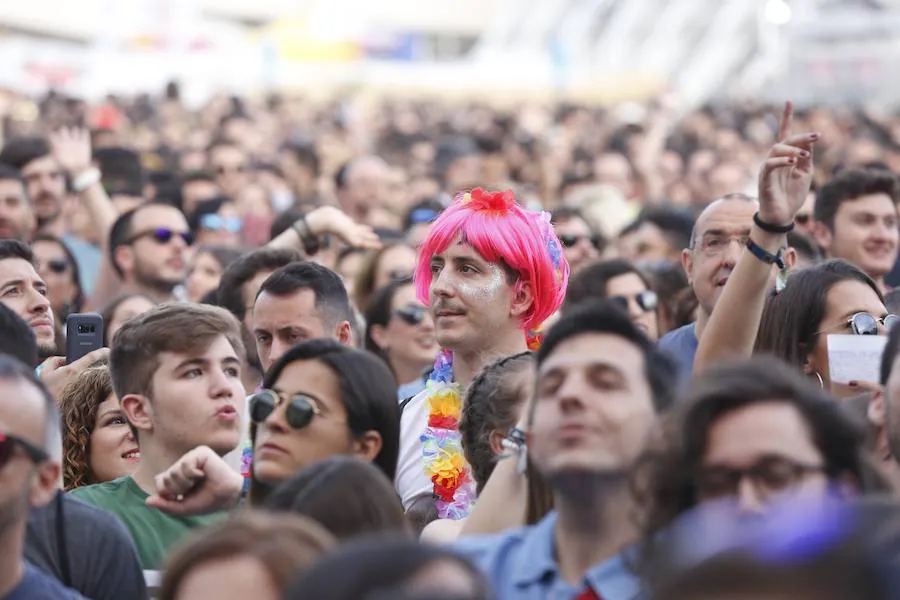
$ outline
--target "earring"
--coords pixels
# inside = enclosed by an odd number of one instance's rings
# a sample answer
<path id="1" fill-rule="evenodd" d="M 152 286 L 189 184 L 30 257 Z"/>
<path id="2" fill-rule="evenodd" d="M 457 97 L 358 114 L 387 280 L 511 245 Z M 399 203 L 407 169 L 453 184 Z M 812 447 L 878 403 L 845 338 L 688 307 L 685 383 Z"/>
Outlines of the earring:
<path id="1" fill-rule="evenodd" d="M 814 373 L 817 378 L 821 388 L 825 390 L 825 387 L 823 379 L 819 373 L 818 371 L 814 371 Z"/>

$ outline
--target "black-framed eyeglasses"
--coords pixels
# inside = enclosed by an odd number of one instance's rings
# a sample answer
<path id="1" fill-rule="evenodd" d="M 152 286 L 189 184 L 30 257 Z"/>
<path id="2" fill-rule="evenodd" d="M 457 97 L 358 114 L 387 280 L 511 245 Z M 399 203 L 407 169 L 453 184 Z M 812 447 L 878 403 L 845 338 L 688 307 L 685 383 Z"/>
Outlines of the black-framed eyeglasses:
<path id="1" fill-rule="evenodd" d="M 67 259 L 54 259 L 46 262 L 46 266 L 49 271 L 56 274 L 63 274 L 67 271 L 69 267 L 69 263 Z"/>
<path id="2" fill-rule="evenodd" d="M 705 500 L 738 496 L 740 482 L 747 477 L 760 497 L 765 499 L 786 491 L 801 483 L 808 475 L 824 472 L 824 466 L 805 463 L 779 456 L 764 458 L 752 466 L 742 469 L 737 469 L 721 466 L 701 468 L 694 477 L 696 492 L 699 497 Z"/>
<path id="3" fill-rule="evenodd" d="M 600 236 L 596 235 L 585 235 L 563 234 L 558 236 L 560 242 L 564 248 L 571 248 L 577 245 L 581 240 L 586 239 L 590 244 L 596 248 L 599 246 L 600 240 Z"/>
<path id="4" fill-rule="evenodd" d="M 859 312 L 852 315 L 844 324 L 849 328 L 853 335 L 879 335 L 879 330 L 878 325 L 881 323 L 888 332 L 900 321 L 900 317 L 893 314 L 889 314 L 882 317 L 877 317 L 865 312 Z M 823 330 L 817 333 L 825 333 L 829 330 Z M 834 331 L 840 327 L 829 329 Z"/>
<path id="5" fill-rule="evenodd" d="M 424 320 L 427 313 L 427 309 L 420 305 L 410 304 L 394 311 L 394 314 L 407 324 L 413 326 L 420 325 Z"/>
<path id="6" fill-rule="evenodd" d="M 658 297 L 656 293 L 651 290 L 647 290 L 631 296 L 618 295 L 609 297 L 609 300 L 623 308 L 627 312 L 629 308 L 630 299 L 634 298 L 638 306 L 645 312 L 650 312 L 656 310 L 658 306 Z"/>
<path id="7" fill-rule="evenodd" d="M 21 448 L 31 461 L 37 464 L 41 463 L 49 459 L 47 452 L 35 445 L 19 437 L 12 434 L 0 433 L 0 469 L 4 468 L 14 456 L 16 447 Z"/>
<path id="8" fill-rule="evenodd" d="M 136 234 L 125 243 L 132 244 L 140 239 L 147 237 L 152 237 L 158 243 L 162 245 L 168 243 L 176 236 L 180 237 L 187 246 L 192 246 L 194 242 L 194 235 L 188 231 L 184 231 L 178 232 L 168 228 L 157 228 Z"/>
<path id="9" fill-rule="evenodd" d="M 297 430 L 302 429 L 309 425 L 315 415 L 321 414 L 318 401 L 312 396 L 305 394 L 295 394 L 285 398 L 276 391 L 269 389 L 263 389 L 251 396 L 249 403 L 249 412 L 251 420 L 258 424 L 264 423 L 279 406 L 286 402 L 286 421 L 291 428 Z"/>

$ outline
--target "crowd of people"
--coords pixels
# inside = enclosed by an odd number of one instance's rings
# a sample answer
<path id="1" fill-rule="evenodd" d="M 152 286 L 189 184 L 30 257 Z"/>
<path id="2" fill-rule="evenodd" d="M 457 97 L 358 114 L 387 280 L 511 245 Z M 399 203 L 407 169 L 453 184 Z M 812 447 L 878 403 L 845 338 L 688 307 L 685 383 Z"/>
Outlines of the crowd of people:
<path id="1" fill-rule="evenodd" d="M 891 498 L 900 484 L 900 296 L 891 289 L 900 283 L 900 115 L 731 103 L 685 112 L 671 96 L 606 110 L 574 105 L 499 106 L 344 97 L 325 104 L 294 97 L 217 97 L 198 109 L 185 106 L 174 83 L 159 97 L 116 98 L 93 104 L 54 93 L 38 100 L 0 91 L 0 599 L 26 599 L 503 599 L 688 600 L 747 598 L 900 599 L 896 570 L 899 514 Z M 833 336 L 885 336 L 878 377 L 846 379 Z M 68 361 L 66 319 L 86 311 L 103 315 L 103 347 Z"/>

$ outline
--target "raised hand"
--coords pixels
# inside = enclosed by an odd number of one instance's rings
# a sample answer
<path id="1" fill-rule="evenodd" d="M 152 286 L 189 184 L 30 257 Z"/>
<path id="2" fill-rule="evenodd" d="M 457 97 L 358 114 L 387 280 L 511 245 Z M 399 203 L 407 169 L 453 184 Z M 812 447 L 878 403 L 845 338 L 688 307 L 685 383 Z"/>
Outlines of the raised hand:
<path id="1" fill-rule="evenodd" d="M 324 206 L 311 211 L 306 217 L 307 225 L 312 233 L 318 236 L 329 234 L 335 235 L 348 246 L 369 249 L 375 249 L 381 246 L 378 236 L 371 227 L 357 223 L 347 215 L 335 207 L 329 206 Z"/>
<path id="2" fill-rule="evenodd" d="M 52 154 L 69 175 L 77 175 L 91 167 L 91 149 L 90 136 L 88 130 L 83 128 L 68 128 L 64 127 L 50 134 L 48 139 Z"/>
<path id="3" fill-rule="evenodd" d="M 778 142 L 773 146 L 760 170 L 759 179 L 760 220 L 775 226 L 786 226 L 792 223 L 796 214 L 804 203 L 811 186 L 814 167 L 813 160 L 813 146 L 821 138 L 818 133 L 791 134 L 793 115 L 793 105 L 789 100 L 785 106 L 779 130 Z"/>
<path id="4" fill-rule="evenodd" d="M 59 400 L 65 388 L 80 374 L 99 361 L 108 360 L 109 354 L 109 348 L 100 348 L 89 353 L 73 363 L 66 365 L 66 357 L 50 357 L 40 366 L 40 378 L 42 382 L 54 398 Z"/>

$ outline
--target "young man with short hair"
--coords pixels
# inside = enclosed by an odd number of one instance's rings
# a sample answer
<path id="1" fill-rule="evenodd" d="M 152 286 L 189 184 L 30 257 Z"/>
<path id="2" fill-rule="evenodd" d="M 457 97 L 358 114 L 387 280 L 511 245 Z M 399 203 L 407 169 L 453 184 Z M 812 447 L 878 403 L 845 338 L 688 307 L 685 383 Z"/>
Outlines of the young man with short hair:
<path id="1" fill-rule="evenodd" d="M 175 288 L 183 283 L 187 274 L 189 254 L 194 239 L 184 216 L 176 207 L 164 203 L 152 202 L 141 206 L 120 216 L 110 230 L 108 246 L 112 266 L 127 288 L 131 291 L 145 294 L 157 302 L 170 302 L 174 300 Z"/>
<path id="2" fill-rule="evenodd" d="M 346 289 L 339 275 L 327 268 L 311 261 L 298 261 L 281 268 L 270 275 L 262 284 L 257 295 L 251 316 L 252 332 L 263 369 L 267 371 L 278 359 L 294 346 L 302 342 L 319 338 L 332 338 L 341 343 L 349 346 L 353 346 L 352 323 L 354 316 Z"/>
<path id="3" fill-rule="evenodd" d="M 675 374 L 674 365 L 619 307 L 605 301 L 580 306 L 564 315 L 549 331 L 537 356 L 536 395 L 520 421 L 519 429 L 527 431 L 527 436 L 510 436 L 509 440 L 528 456 L 551 490 L 555 509 L 534 525 L 488 536 L 462 537 L 454 546 L 485 572 L 499 597 L 523 599 L 566 598 L 630 600 L 638 596 L 639 583 L 627 567 L 622 553 L 637 539 L 638 531 L 632 518 L 634 506 L 630 476 L 655 428 L 657 416 L 673 404 Z M 485 515 L 509 509 L 510 488 L 525 489 L 517 466 L 519 459 L 500 461 L 490 478 L 470 519 L 484 521 Z"/>
<path id="4" fill-rule="evenodd" d="M 462 455 L 456 423 L 461 409 L 461 391 L 483 367 L 500 357 L 522 352 L 528 348 L 527 332 L 538 329 L 562 304 L 570 270 L 547 214 L 528 211 L 517 204 L 512 191 L 492 193 L 477 189 L 457 197 L 457 201 L 437 218 L 422 245 L 415 274 L 417 294 L 434 316 L 436 337 L 442 347 L 426 390 L 404 403 L 401 425 L 401 449 L 395 484 L 407 509 L 419 500 L 435 504 L 440 518 L 459 519 L 467 514 L 474 496 L 474 485 Z"/>
<path id="5" fill-rule="evenodd" d="M 234 449 L 239 441 L 244 394 L 241 382 L 241 359 L 243 351 L 239 326 L 233 316 L 223 309 L 204 305 L 171 304 L 159 306 L 125 323 L 116 335 L 109 363 L 113 386 L 140 447 L 142 461 L 135 474 L 109 482 L 80 488 L 71 493 L 81 499 L 116 514 L 130 530 L 137 546 L 144 569 L 157 569 L 170 549 L 194 528 L 206 524 L 220 516 L 176 518 L 147 506 L 144 501 L 156 491 L 155 477 L 173 465 L 183 455 L 199 446 L 207 446 L 221 456 Z"/>
<path id="6" fill-rule="evenodd" d="M 895 174 L 885 170 L 861 169 L 851 169 L 840 172 L 817 190 L 813 215 L 814 219 L 813 236 L 828 258 L 842 258 L 854 264 L 872 278 L 882 290 L 886 291 L 884 278 L 892 269 L 897 260 L 900 243 L 900 227 L 898 223 L 897 206 L 900 199 L 900 185 Z"/>

